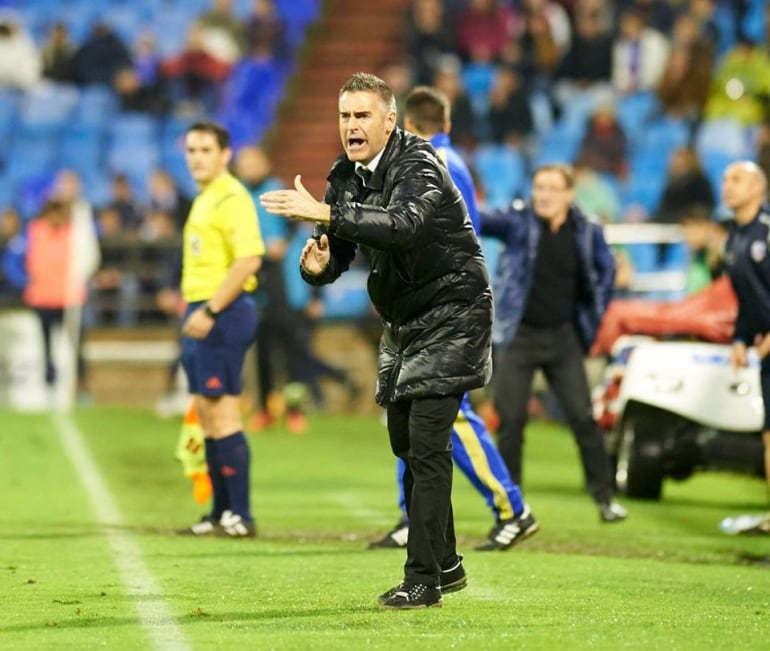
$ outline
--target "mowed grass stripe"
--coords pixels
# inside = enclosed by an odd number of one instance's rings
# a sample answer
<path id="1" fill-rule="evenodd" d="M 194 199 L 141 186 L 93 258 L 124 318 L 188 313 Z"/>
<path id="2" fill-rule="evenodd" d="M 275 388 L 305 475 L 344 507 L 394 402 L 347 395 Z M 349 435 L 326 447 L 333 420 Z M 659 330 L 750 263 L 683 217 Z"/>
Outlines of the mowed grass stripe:
<path id="1" fill-rule="evenodd" d="M 66 413 L 53 414 L 52 420 L 66 452 L 89 499 L 92 508 L 100 524 L 109 526 L 106 532 L 109 545 L 127 591 L 132 598 L 142 626 L 146 631 L 155 649 L 189 649 L 182 631 L 164 600 L 160 588 L 144 562 L 141 551 L 132 534 L 123 529 L 123 520 L 97 465 L 87 447 L 77 426 Z"/>

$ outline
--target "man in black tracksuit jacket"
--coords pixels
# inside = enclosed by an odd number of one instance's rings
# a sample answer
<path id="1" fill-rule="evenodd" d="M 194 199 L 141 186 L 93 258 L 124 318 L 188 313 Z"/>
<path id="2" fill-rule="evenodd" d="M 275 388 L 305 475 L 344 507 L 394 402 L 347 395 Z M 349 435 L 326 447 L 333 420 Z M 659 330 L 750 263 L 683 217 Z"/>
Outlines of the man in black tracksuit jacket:
<path id="1" fill-rule="evenodd" d="M 767 179 L 763 171 L 754 162 L 740 161 L 730 165 L 725 172 L 722 187 L 722 201 L 733 213 L 734 223 L 730 229 L 725 246 L 725 266 L 738 300 L 738 308 L 731 359 L 735 368 L 748 366 L 748 347 L 755 346 L 760 362 L 760 378 L 764 408 L 763 438 L 766 478 L 770 483 L 770 206 L 764 203 L 767 193 Z"/>
<path id="2" fill-rule="evenodd" d="M 405 488 L 410 525 L 404 581 L 379 597 L 383 608 L 418 608 L 442 604 L 441 594 L 464 588 L 467 582 L 455 542 L 451 502 L 452 467 L 450 434 L 463 392 L 485 385 L 491 373 L 492 297 L 484 259 L 461 196 L 430 143 L 396 127 L 395 103 L 389 86 L 373 75 L 358 72 L 341 88 L 339 102 L 340 133 L 345 152 L 332 167 L 323 203 L 316 201 L 296 178 L 295 189 L 262 194 L 262 205 L 272 213 L 318 223 L 315 238 L 309 240 L 300 258 L 304 280 L 315 285 L 330 283 L 346 271 L 359 248 L 369 262 L 368 292 L 382 319 L 384 331 L 380 346 L 376 401 L 386 408 L 392 452 L 406 461 Z"/>

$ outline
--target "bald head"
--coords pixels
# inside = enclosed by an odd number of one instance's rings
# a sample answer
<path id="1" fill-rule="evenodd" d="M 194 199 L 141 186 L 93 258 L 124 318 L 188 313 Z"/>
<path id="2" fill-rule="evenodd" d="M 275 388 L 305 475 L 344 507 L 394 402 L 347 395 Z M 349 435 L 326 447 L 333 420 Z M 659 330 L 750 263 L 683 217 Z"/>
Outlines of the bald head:
<path id="1" fill-rule="evenodd" d="M 725 172 L 722 185 L 722 200 L 727 207 L 736 213 L 736 219 L 753 218 L 758 211 L 765 198 L 767 190 L 767 178 L 762 169 L 755 163 L 751 161 L 739 161 L 730 165 Z"/>

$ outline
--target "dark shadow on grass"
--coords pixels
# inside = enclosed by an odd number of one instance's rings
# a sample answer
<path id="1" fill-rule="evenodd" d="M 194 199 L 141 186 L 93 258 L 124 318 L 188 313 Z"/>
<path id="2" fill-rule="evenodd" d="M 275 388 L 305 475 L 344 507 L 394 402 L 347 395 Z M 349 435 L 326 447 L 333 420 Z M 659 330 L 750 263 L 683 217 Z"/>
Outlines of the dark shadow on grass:
<path id="1" fill-rule="evenodd" d="M 343 606 L 324 608 L 315 607 L 286 609 L 257 610 L 252 613 L 222 613 L 200 610 L 179 617 L 174 620 L 176 624 L 182 625 L 204 623 L 220 623 L 249 622 L 262 623 L 272 620 L 298 619 L 304 618 L 348 617 L 352 615 L 379 612 L 378 605 L 374 602 L 370 604 L 350 604 Z M 7 633 L 35 631 L 50 629 L 82 629 L 133 626 L 139 627 L 146 625 L 137 618 L 123 617 L 102 617 L 96 618 L 78 617 L 76 618 L 58 619 L 52 618 L 46 621 L 0 627 L 0 631 Z M 152 626 L 161 628 L 163 624 Z"/>

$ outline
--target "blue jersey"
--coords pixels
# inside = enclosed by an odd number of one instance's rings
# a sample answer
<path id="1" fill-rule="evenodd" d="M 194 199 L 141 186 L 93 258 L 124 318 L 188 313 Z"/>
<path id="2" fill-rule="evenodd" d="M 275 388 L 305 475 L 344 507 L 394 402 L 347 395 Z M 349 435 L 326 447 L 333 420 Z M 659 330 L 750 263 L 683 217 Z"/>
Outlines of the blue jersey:
<path id="1" fill-rule="evenodd" d="M 452 147 L 448 134 L 438 133 L 430 138 L 430 142 L 446 165 L 452 179 L 462 196 L 465 203 L 475 232 L 480 234 L 480 223 L 474 184 L 470 171 L 461 156 Z"/>
<path id="2" fill-rule="evenodd" d="M 764 205 L 757 215 L 751 222 L 742 225 L 734 224 L 729 233 L 725 248 L 725 257 L 726 269 L 738 299 L 738 315 L 736 321 L 734 339 L 751 346 L 756 335 L 770 332 L 770 207 Z"/>

